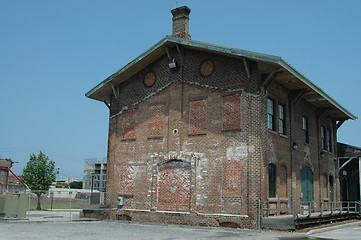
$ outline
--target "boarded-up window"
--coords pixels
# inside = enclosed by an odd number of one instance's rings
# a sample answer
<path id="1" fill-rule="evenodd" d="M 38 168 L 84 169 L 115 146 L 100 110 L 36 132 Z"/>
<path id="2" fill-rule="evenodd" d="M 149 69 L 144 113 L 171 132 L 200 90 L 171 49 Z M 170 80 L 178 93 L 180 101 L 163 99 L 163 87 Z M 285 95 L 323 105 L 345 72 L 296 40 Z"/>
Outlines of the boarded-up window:
<path id="1" fill-rule="evenodd" d="M 223 96 L 223 130 L 227 130 L 238 129 L 240 128 L 240 94 L 232 94 L 234 95 Z"/>
<path id="2" fill-rule="evenodd" d="M 222 195 L 225 196 L 241 196 L 242 180 L 242 169 L 240 161 L 232 160 L 228 160 L 224 162 L 223 167 L 223 176 Z"/>
<path id="3" fill-rule="evenodd" d="M 152 136 L 161 136 L 163 132 L 163 128 L 164 110 L 164 105 L 154 105 L 149 107 L 149 135 Z"/>
<path id="4" fill-rule="evenodd" d="M 120 192 L 123 194 L 132 194 L 133 192 L 134 171 L 134 166 L 122 166 L 119 168 L 120 184 Z"/>
<path id="5" fill-rule="evenodd" d="M 122 127 L 123 133 L 123 138 L 126 139 L 130 139 L 135 138 L 136 119 L 135 109 L 131 109 L 123 111 L 122 115 L 123 117 Z"/>
<path id="6" fill-rule="evenodd" d="M 190 101 L 189 117 L 189 121 L 190 125 L 189 133 L 193 134 L 196 133 L 204 133 L 206 126 L 206 101 L 207 100 L 203 99 L 202 100 L 198 100 Z"/>
<path id="7" fill-rule="evenodd" d="M 177 160 L 173 160 L 159 166 L 158 179 L 158 210 L 169 211 L 189 211 L 190 203 L 190 197 L 191 167 L 190 163 L 185 162 Z"/>

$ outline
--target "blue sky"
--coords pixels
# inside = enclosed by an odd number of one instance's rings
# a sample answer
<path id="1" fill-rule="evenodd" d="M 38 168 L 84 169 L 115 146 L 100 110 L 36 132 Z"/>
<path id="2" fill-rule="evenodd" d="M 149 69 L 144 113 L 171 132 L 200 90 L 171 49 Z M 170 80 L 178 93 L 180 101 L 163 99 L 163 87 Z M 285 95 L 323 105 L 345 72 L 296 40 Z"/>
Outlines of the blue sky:
<path id="1" fill-rule="evenodd" d="M 361 78 L 359 73 L 361 50 L 361 1 L 335 1 L 331 0 L 305 1 L 234 0 L 222 1 L 203 0 L 183 1 L 164 0 L 152 1 L 147 0 L 129 1 L 107 0 L 103 1 L 87 0 L 67 1 L 31 0 L 0 1 L 0 158 L 11 158 L 15 163 L 13 170 L 20 175 L 31 153 L 37 153 L 41 150 L 57 163 L 62 176 L 82 178 L 84 158 L 104 158 L 107 152 L 108 110 L 104 104 L 84 97 L 86 92 L 167 35 L 171 35 L 172 23 L 170 10 L 178 6 L 185 5 L 191 7 L 190 24 L 190 32 L 192 39 L 226 46 L 280 56 L 326 92 L 339 103 L 356 116 L 361 117 Z M 361 122 L 351 120 L 344 123 L 339 130 L 338 141 L 361 147 Z"/>

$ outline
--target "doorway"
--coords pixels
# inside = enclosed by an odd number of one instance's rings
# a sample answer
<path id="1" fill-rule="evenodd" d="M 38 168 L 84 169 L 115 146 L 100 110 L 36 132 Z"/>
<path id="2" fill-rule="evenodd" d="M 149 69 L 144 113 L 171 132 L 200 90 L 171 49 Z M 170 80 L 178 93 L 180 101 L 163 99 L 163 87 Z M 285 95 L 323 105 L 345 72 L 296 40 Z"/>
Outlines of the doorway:
<path id="1" fill-rule="evenodd" d="M 310 202 L 312 207 L 313 197 L 313 175 L 312 170 L 308 167 L 303 167 L 301 170 L 301 199 L 302 205 L 305 205 L 309 203 Z"/>

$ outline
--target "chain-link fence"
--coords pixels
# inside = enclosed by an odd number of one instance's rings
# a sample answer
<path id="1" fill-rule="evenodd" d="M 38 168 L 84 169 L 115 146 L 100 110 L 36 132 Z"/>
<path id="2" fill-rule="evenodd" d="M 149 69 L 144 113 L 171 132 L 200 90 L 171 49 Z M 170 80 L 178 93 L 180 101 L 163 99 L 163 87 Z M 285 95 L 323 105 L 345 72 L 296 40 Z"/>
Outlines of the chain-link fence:
<path id="1" fill-rule="evenodd" d="M 89 207 L 91 202 L 91 193 L 86 192 L 78 190 L 70 189 L 63 189 L 55 188 L 48 191 L 42 191 L 32 190 L 27 192 L 29 200 L 28 205 L 28 211 L 37 210 L 50 210 L 81 209 L 85 207 Z"/>
<path id="2" fill-rule="evenodd" d="M 82 189 L 52 188 L 47 191 L 25 190 L 27 191 L 3 191 L 0 195 L 0 217 L 9 218 L 30 218 L 36 216 L 47 215 L 47 218 L 51 218 L 51 213 L 57 213 L 53 216 L 64 216 L 71 221 L 75 218 L 82 218 L 115 219 L 116 211 L 116 203 L 113 208 L 113 201 L 107 199 L 107 194 L 104 192 L 94 191 Z"/>

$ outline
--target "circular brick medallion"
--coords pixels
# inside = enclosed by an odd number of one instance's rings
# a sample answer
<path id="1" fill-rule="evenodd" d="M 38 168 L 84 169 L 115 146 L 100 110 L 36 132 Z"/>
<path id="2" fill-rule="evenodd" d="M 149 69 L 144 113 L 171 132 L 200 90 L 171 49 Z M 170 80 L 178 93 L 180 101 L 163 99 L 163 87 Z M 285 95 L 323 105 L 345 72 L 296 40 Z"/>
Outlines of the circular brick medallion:
<path id="1" fill-rule="evenodd" d="M 154 73 L 152 72 L 150 72 L 146 74 L 144 80 L 144 82 L 145 86 L 150 87 L 155 83 L 156 77 Z"/>
<path id="2" fill-rule="evenodd" d="M 206 77 L 212 74 L 214 70 L 214 65 L 213 61 L 207 60 L 208 61 L 204 61 L 201 65 L 201 69 L 200 70 L 202 75 Z"/>

